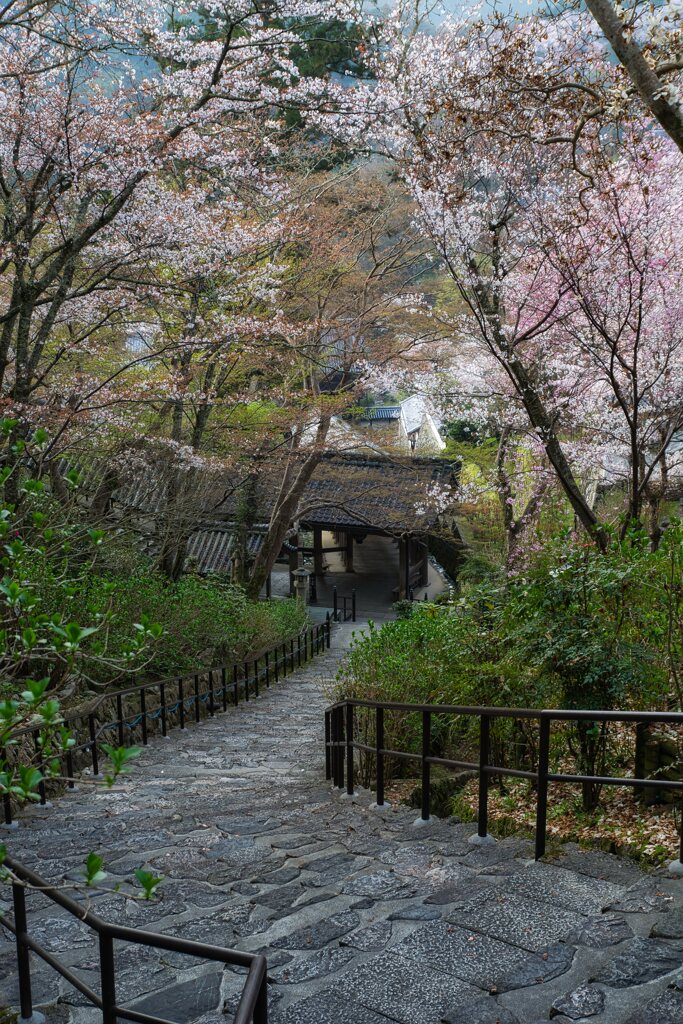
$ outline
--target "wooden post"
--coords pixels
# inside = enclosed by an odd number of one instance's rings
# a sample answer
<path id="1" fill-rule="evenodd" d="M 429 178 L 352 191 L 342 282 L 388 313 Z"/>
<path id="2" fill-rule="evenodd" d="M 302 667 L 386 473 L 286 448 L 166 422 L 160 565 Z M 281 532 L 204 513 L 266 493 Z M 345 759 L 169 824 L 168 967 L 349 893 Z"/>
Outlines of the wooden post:
<path id="1" fill-rule="evenodd" d="M 399 568 L 398 591 L 399 601 L 408 598 L 409 561 L 408 542 L 405 535 L 400 537 L 398 542 L 399 556 Z"/>
<path id="2" fill-rule="evenodd" d="M 346 550 L 345 554 L 346 570 L 348 572 L 354 572 L 354 566 L 353 562 L 354 558 L 353 543 L 353 535 L 350 530 L 346 532 Z"/>
<path id="3" fill-rule="evenodd" d="M 322 535 L 322 527 L 313 527 L 314 575 L 322 577 L 323 573 L 323 558 Z"/>
<path id="4" fill-rule="evenodd" d="M 427 542 L 423 541 L 420 541 L 421 551 L 422 556 L 421 561 L 421 585 L 425 587 L 429 585 L 429 551 Z"/>
<path id="5" fill-rule="evenodd" d="M 297 533 L 290 541 L 291 548 L 288 552 L 290 592 L 290 596 L 295 596 L 294 575 L 295 570 L 299 567 L 299 553 L 298 549 L 299 545 L 299 536 Z"/>

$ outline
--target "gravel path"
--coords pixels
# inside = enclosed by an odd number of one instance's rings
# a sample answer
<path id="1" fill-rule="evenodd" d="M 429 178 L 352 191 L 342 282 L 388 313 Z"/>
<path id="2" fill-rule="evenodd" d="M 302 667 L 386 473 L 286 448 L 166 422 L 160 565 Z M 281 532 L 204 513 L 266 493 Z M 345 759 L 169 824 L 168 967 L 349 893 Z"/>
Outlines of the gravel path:
<path id="1" fill-rule="evenodd" d="M 73 873 L 91 849 L 104 855 L 111 881 L 126 887 L 134 869 L 144 863 L 166 878 L 157 901 L 136 903 L 112 892 L 91 897 L 90 906 L 106 919 L 268 955 L 272 1024 L 440 1024 L 534 1024 L 541 1021 L 589 1021 L 595 1024 L 683 1024 L 683 904 L 680 881 L 644 874 L 627 861 L 567 846 L 553 863 L 534 864 L 528 842 L 511 838 L 485 848 L 468 844 L 473 826 L 441 820 L 416 828 L 414 811 L 401 807 L 378 814 L 367 791 L 348 801 L 325 783 L 322 734 L 325 693 L 352 633 L 350 624 L 336 629 L 331 650 L 257 699 L 166 740 L 155 739 L 136 762 L 133 774 L 112 793 L 81 786 L 49 808 L 31 808 L 10 838 L 13 855 L 51 880 Z M 119 1002 L 185 1024 L 229 1024 L 245 977 L 240 972 L 157 951 L 122 946 L 117 955 Z M 97 989 L 97 951 L 90 932 L 34 894 L 30 899 L 30 931 Z M 34 996 L 50 1023 L 94 1024 L 101 1016 L 48 968 L 36 963 Z M 18 1002 L 12 944 L 0 929 L 0 1009 Z"/>

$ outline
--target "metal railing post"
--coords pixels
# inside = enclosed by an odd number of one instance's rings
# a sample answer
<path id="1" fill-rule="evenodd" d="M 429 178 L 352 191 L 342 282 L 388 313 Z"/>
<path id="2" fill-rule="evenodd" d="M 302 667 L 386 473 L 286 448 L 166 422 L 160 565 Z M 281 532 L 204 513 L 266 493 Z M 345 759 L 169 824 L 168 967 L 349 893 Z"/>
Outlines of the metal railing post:
<path id="1" fill-rule="evenodd" d="M 244 676 L 244 680 L 245 700 L 249 702 L 249 669 L 248 664 L 249 663 L 245 662 L 243 668 Z"/>
<path id="2" fill-rule="evenodd" d="M 268 1006 L 267 983 L 267 977 L 264 973 L 254 1008 L 253 1020 L 253 1024 L 268 1024 Z"/>
<path id="3" fill-rule="evenodd" d="M 38 786 L 38 790 L 40 798 L 40 805 L 45 806 L 47 802 L 46 797 L 45 781 L 42 778 Z M 40 734 L 37 730 L 33 733 L 34 747 L 36 754 L 40 754 L 41 750 L 40 738 Z M 40 770 L 43 766 L 43 761 L 37 766 Z"/>
<path id="4" fill-rule="evenodd" d="M 431 799 L 430 784 L 430 763 L 428 759 L 431 755 L 431 712 L 425 709 L 422 714 L 422 786 L 421 819 L 424 821 L 430 821 L 430 805 Z"/>
<path id="5" fill-rule="evenodd" d="M 336 746 L 337 738 L 337 714 L 336 709 L 332 709 L 330 713 L 330 739 L 331 745 L 330 749 L 331 761 L 331 778 L 333 783 L 333 787 L 337 787 L 337 750 Z"/>
<path id="6" fill-rule="evenodd" d="M 346 784 L 346 791 L 348 796 L 353 796 L 354 792 L 354 759 L 353 746 L 354 724 L 354 706 L 349 702 L 346 706 L 346 773 L 347 777 Z"/>
<path id="7" fill-rule="evenodd" d="M 384 709 L 378 706 L 376 709 L 376 802 L 379 807 L 384 806 L 384 756 L 383 752 L 384 746 Z"/>
<path id="8" fill-rule="evenodd" d="M 24 887 L 20 883 L 13 882 L 12 886 L 14 921 L 16 932 L 16 946 L 20 1001 L 20 1019 L 27 1020 L 32 1019 L 33 1013 L 32 992 L 30 962 L 30 953 L 25 941 L 27 934 L 27 925 L 25 895 Z"/>
<path id="9" fill-rule="evenodd" d="M 269 654 L 267 651 L 265 654 L 265 678 L 266 688 L 269 688 L 270 684 L 270 675 L 269 658 Z"/>
<path id="10" fill-rule="evenodd" d="M 195 715 L 195 722 L 198 724 L 200 720 L 200 712 L 199 689 L 199 675 L 195 673 L 194 678 L 194 693 Z"/>
<path id="11" fill-rule="evenodd" d="M 101 982 L 102 1014 L 102 1024 L 117 1024 L 116 1009 L 116 993 L 113 938 L 100 931 L 99 936 L 99 947 Z"/>
<path id="12" fill-rule="evenodd" d="M 338 605 L 337 588 L 335 585 L 333 588 L 333 618 L 336 623 L 338 620 Z"/>
<path id="13" fill-rule="evenodd" d="M 9 793 L 5 793 L 3 796 L 4 824 L 9 826 L 13 824 L 11 805 L 11 799 Z M 1 753 L 2 755 L 2 761 L 11 776 L 11 769 L 7 762 L 7 749 L 3 748 Z"/>
<path id="14" fill-rule="evenodd" d="M 297 637 L 297 667 L 301 667 L 302 662 L 301 657 L 301 636 L 300 633 Z"/>
<path id="15" fill-rule="evenodd" d="M 143 686 L 140 691 L 140 711 L 141 719 L 142 739 L 143 745 L 147 746 L 148 740 L 148 730 L 146 704 L 146 691 Z"/>
<path id="16" fill-rule="evenodd" d="M 71 750 L 68 750 L 66 754 L 66 764 L 67 786 L 70 789 L 75 788 L 73 755 Z"/>
<path id="17" fill-rule="evenodd" d="M 486 839 L 488 835 L 488 805 L 489 775 L 486 770 L 489 762 L 490 742 L 490 716 L 481 714 L 480 719 L 479 775 L 478 824 L 477 834 L 479 838 Z"/>
<path id="18" fill-rule="evenodd" d="M 224 665 L 221 669 L 221 684 L 222 706 L 224 712 L 227 711 L 228 704 L 227 697 L 227 670 Z"/>
<path id="19" fill-rule="evenodd" d="M 98 776 L 99 774 L 99 770 L 97 744 L 96 732 L 94 715 L 90 714 L 88 717 L 92 765 L 93 775 Z"/>
<path id="20" fill-rule="evenodd" d="M 331 622 L 329 612 L 326 615 L 326 645 L 329 650 L 331 643 Z"/>
<path id="21" fill-rule="evenodd" d="M 178 690 L 179 712 L 179 726 L 182 732 L 185 728 L 185 713 L 184 690 L 184 686 L 182 677 L 178 677 Z"/>
<path id="22" fill-rule="evenodd" d="M 535 859 L 538 860 L 544 856 L 546 844 L 547 803 L 550 738 L 550 718 L 542 715 L 540 719 L 537 788 L 537 802 L 535 848 Z"/>
<path id="23" fill-rule="evenodd" d="M 239 701 L 239 681 L 238 666 L 235 664 L 233 667 L 233 678 L 234 700 L 234 704 L 237 708 Z"/>
<path id="24" fill-rule="evenodd" d="M 343 764 L 343 749 L 342 745 L 343 738 L 342 717 L 343 709 L 339 707 L 334 711 L 335 719 L 335 740 L 336 744 L 335 749 L 336 753 L 335 768 L 335 786 L 340 789 L 343 788 L 344 779 Z"/>
<path id="25" fill-rule="evenodd" d="M 213 717 L 215 713 L 215 695 L 213 671 L 209 669 L 208 676 L 208 697 L 209 713 L 210 717 Z"/>
<path id="26" fill-rule="evenodd" d="M 121 694 L 117 694 L 117 699 L 118 733 L 118 738 L 119 746 L 124 746 L 123 714 L 122 699 Z"/>
<path id="27" fill-rule="evenodd" d="M 326 780 L 330 780 L 332 775 L 331 768 L 331 750 L 330 746 L 331 736 L 331 726 L 330 721 L 331 715 L 330 711 L 326 710 L 324 719 L 325 727 L 325 760 Z"/>
<path id="28" fill-rule="evenodd" d="M 160 706 L 160 711 L 162 735 L 163 737 L 167 737 L 167 714 L 166 695 L 165 684 L 161 683 L 159 686 Z"/>

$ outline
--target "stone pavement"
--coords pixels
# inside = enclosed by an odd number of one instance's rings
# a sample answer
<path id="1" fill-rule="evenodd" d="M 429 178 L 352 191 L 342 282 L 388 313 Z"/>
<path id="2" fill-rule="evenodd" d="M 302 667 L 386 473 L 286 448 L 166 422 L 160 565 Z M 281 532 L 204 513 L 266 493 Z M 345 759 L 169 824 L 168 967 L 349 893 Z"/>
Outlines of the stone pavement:
<path id="1" fill-rule="evenodd" d="M 662 876 L 646 876 L 629 862 L 568 846 L 550 863 L 534 864 L 528 842 L 512 838 L 484 848 L 467 843 L 473 826 L 440 819 L 416 828 L 415 812 L 403 807 L 377 812 L 367 791 L 348 801 L 325 783 L 322 740 L 324 693 L 351 635 L 351 624 L 334 630 L 333 649 L 252 702 L 165 740 L 156 738 L 139 758 L 132 774 L 112 793 L 81 786 L 48 809 L 32 808 L 8 837 L 13 855 L 51 880 L 75 873 L 90 849 L 104 855 L 111 878 L 127 890 L 134 869 L 144 863 L 166 877 L 158 900 L 144 904 L 110 892 L 91 896 L 87 903 L 101 916 L 134 926 L 267 954 L 272 1024 L 510 1024 L 581 1021 L 597 1024 L 683 1024 L 683 884 Z M 146 1012 L 189 1024 L 229 1024 L 245 974 L 171 953 L 123 946 L 117 954 L 119 1000 Z M 84 927 L 35 894 L 30 897 L 30 932 L 97 989 L 97 947 Z M 94 1024 L 101 1015 L 47 967 L 36 963 L 34 993 L 50 1024 Z M 12 945 L 0 928 L 0 1004 L 17 1005 Z"/>

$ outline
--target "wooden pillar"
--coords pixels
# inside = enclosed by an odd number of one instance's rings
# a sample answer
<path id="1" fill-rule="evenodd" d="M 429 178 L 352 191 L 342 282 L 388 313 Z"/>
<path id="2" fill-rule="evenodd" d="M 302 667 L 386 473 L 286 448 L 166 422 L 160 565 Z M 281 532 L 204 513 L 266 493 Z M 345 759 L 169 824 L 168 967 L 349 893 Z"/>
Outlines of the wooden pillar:
<path id="1" fill-rule="evenodd" d="M 421 540 L 420 544 L 421 548 L 421 585 L 425 587 L 429 585 L 429 550 L 427 542 Z"/>
<path id="2" fill-rule="evenodd" d="M 322 537 L 322 528 L 318 527 L 314 527 L 313 530 L 314 574 L 317 576 L 323 576 L 323 560 Z"/>
<path id="3" fill-rule="evenodd" d="M 353 549 L 353 535 L 351 531 L 347 531 L 346 536 L 346 551 L 345 555 L 346 567 L 346 572 L 353 572 L 354 570 L 353 558 L 354 554 Z"/>
<path id="4" fill-rule="evenodd" d="M 294 579 L 295 579 L 293 573 L 299 566 L 299 553 L 298 549 L 299 545 L 299 536 L 297 533 L 290 541 L 291 548 L 288 552 L 290 587 L 290 596 L 295 596 Z"/>
<path id="5" fill-rule="evenodd" d="M 399 600 L 406 599 L 408 595 L 409 561 L 409 542 L 405 535 L 400 537 L 398 542 L 399 554 L 399 569 L 398 590 Z"/>

